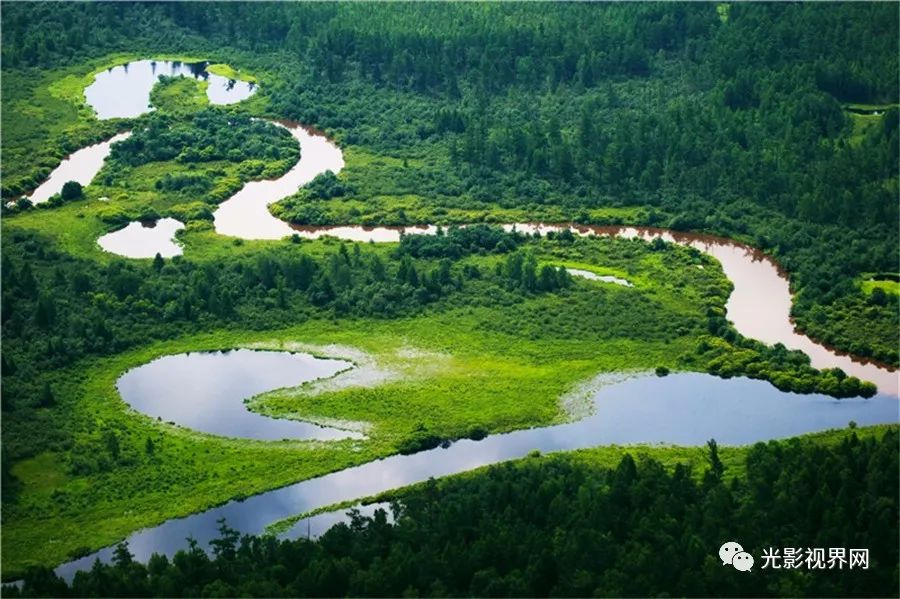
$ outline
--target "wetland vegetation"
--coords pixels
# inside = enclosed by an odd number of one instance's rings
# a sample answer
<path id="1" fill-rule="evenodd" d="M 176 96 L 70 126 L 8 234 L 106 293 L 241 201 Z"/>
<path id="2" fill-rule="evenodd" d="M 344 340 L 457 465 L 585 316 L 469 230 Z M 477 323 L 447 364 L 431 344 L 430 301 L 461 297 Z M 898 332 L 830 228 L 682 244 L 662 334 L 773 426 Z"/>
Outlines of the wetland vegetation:
<path id="1" fill-rule="evenodd" d="M 126 545 L 118 546 L 113 562 L 78 574 L 68 584 L 46 569 L 29 572 L 21 591 L 13 588 L 9 596 L 192 596 L 262 594 L 269 596 L 645 596 L 673 592 L 694 596 L 877 596 L 896 588 L 897 530 L 893 523 L 898 503 L 897 488 L 883 477 L 884 470 L 897 470 L 897 428 L 848 431 L 740 448 L 720 448 L 714 443 L 694 450 L 604 448 L 529 458 L 391 493 L 393 520 L 380 509 L 371 517 L 355 516 L 314 540 L 242 536 L 222 522 L 209 556 L 196 543 L 169 558 L 157 554 L 144 563 L 134 560 Z M 830 568 L 810 577 L 795 569 L 753 569 L 745 578 L 732 577 L 709 548 L 732 536 L 752 551 L 813 541 L 820 547 L 852 540 L 871 548 L 868 569 Z M 780 508 L 771 513 L 772 497 L 777 497 Z"/>
<path id="2" fill-rule="evenodd" d="M 226 526 L 211 559 L 196 545 L 176 557 L 137 564 L 125 549 L 66 588 L 45 569 L 118 542 L 137 529 L 387 456 L 424 450 L 452 441 L 559 423 L 573 417 L 559 400 L 601 372 L 690 371 L 762 379 L 782 390 L 845 397 L 872 396 L 876 386 L 836 369 L 813 369 L 806 354 L 744 337 L 725 318 L 731 284 L 717 261 L 695 249 L 661 241 L 505 231 L 499 224 L 537 221 L 660 226 L 735 238 L 773 256 L 791 278 L 794 323 L 815 340 L 888 366 L 898 366 L 898 115 L 896 10 L 888 4 L 730 4 L 421 5 L 177 3 L 4 4 L 2 59 L 2 485 L 4 580 L 29 574 L 19 593 L 30 595 L 226 594 L 353 595 L 896 594 L 897 501 L 895 426 L 721 451 L 728 467 L 686 448 L 598 449 L 526 460 L 401 492 L 396 526 L 377 517 L 330 531 L 318 543 L 237 537 Z M 135 412 L 120 398 L 115 382 L 127 371 L 168 355 L 237 348 L 290 350 L 370 365 L 375 375 L 346 384 L 307 384 L 246 398 L 248 409 L 267 416 L 363 430 L 365 434 L 337 440 L 253 440 L 214 436 Z M 291 120 L 320 129 L 343 151 L 344 169 L 324 172 L 268 210 L 292 225 L 441 225 L 436 235 L 403 235 L 397 243 L 375 244 L 290 236 L 270 242 L 219 235 L 213 221 L 217 206 L 250 183 L 277 179 L 305 160 L 295 136 L 277 123 Z M 869 546 L 880 568 L 819 578 L 755 573 L 745 585 L 726 578 L 712 559 L 723 535 L 757 546 L 788 543 Z M 200 65 L 213 77 L 252 84 L 253 93 L 234 103 L 211 102 L 207 78 L 162 72 L 148 93 L 150 112 L 100 119 L 84 94 L 97 75 L 148 59 Z M 44 204 L 23 200 L 72 152 L 126 131 L 93 180 L 64 186 Z M 169 254 L 130 259 L 103 250 L 103 235 L 159 219 L 177 229 Z M 569 275 L 567 267 L 625 280 L 629 286 Z M 777 515 L 761 531 L 752 524 L 760 514 Z M 496 551 L 522 538 L 517 554 Z M 665 569 L 646 562 L 662 550 Z M 568 536 L 589 519 L 597 528 Z M 485 515 L 459 527 L 463 513 Z M 573 556 L 603 556 L 588 565 Z"/>

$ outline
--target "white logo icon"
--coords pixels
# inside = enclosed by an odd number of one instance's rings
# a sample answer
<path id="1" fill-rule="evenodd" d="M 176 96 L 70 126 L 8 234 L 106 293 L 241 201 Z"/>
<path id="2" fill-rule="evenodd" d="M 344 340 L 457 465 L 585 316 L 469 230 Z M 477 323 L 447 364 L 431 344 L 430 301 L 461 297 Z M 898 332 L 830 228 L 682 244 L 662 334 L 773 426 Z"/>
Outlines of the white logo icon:
<path id="1" fill-rule="evenodd" d="M 738 543 L 734 541 L 729 541 L 722 545 L 719 550 L 719 556 L 722 561 L 723 565 L 732 564 L 733 557 L 738 553 L 743 552 L 743 547 Z"/>
<path id="2" fill-rule="evenodd" d="M 734 568 L 740 571 L 750 571 L 754 563 L 754 558 L 748 552 L 738 552 L 733 558 L 732 564 Z"/>
<path id="3" fill-rule="evenodd" d="M 731 565 L 736 569 L 740 571 L 750 571 L 754 563 L 754 558 L 749 553 L 745 552 L 742 546 L 738 543 L 734 541 L 730 541 L 723 544 L 719 550 L 719 555 L 723 565 Z"/>

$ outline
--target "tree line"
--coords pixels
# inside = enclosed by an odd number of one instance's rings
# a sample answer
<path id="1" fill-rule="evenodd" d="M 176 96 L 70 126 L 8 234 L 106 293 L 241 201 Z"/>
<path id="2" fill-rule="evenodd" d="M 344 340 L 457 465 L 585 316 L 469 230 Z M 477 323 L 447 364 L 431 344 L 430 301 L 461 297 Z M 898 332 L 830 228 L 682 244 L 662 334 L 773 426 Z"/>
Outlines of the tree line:
<path id="1" fill-rule="evenodd" d="M 889 4 L 711 4 L 434 6 L 172 4 L 13 5 L 5 13 L 4 69 L 66 64 L 126 47 L 155 53 L 174 44 L 228 53 L 272 75 L 264 87 L 272 112 L 323 127 L 346 145 L 393 156 L 426 158 L 414 167 L 370 165 L 304 191 L 276 213 L 300 224 L 340 224 L 336 220 L 382 224 L 407 224 L 416 214 L 439 219 L 450 207 L 477 213 L 497 206 L 539 213 L 549 205 L 576 219 L 602 207 L 653 206 L 654 225 L 729 235 L 750 242 L 777 257 L 791 273 L 797 295 L 795 319 L 800 326 L 839 348 L 897 365 L 899 358 L 891 326 L 896 322 L 896 300 L 871 308 L 856 281 L 861 272 L 896 271 L 897 209 L 898 114 L 890 108 L 861 134 L 844 103 L 896 104 L 900 96 L 896 79 L 898 25 Z M 374 215 L 359 206 L 379 206 L 385 197 L 411 194 L 430 200 L 416 213 L 387 206 Z M 354 200 L 353 208 L 338 212 L 335 200 Z"/>
<path id="2" fill-rule="evenodd" d="M 797 439 L 755 444 L 731 467 L 726 467 L 714 439 L 707 444 L 705 465 L 693 468 L 682 463 L 667 467 L 653 459 L 625 454 L 615 467 L 602 467 L 577 454 L 562 454 L 501 464 L 474 474 L 433 481 L 394 494 L 392 522 L 381 509 L 372 518 L 355 515 L 314 540 L 283 540 L 270 536 L 242 536 L 220 520 L 220 536 L 206 549 L 191 539 L 172 558 L 154 554 L 145 564 L 135 560 L 125 544 L 119 545 L 110 564 L 97 563 L 67 584 L 46 568 L 34 568 L 26 575 L 22 588 L 3 589 L 8 597 L 129 596 L 492 596 L 785 596 L 860 597 L 895 596 L 898 592 L 898 488 L 885 473 L 898 471 L 897 429 L 860 436 L 851 430 L 832 443 Z M 763 568 L 763 552 L 783 548 L 868 548 L 868 568 Z M 756 558 L 752 571 L 743 573 L 722 564 L 717 551 L 725 540 L 736 540 Z"/>

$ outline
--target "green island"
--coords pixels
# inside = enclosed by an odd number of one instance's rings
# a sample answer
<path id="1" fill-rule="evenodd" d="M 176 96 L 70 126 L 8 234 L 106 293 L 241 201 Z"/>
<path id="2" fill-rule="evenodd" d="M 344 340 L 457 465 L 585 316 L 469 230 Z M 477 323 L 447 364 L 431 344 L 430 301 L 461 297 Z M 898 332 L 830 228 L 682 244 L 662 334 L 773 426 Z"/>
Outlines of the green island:
<path id="1" fill-rule="evenodd" d="M 883 388 L 839 368 L 814 368 L 809 355 L 745 335 L 727 318 L 732 283 L 712 256 L 677 243 L 558 232 L 527 235 L 501 225 L 534 222 L 647 227 L 729 238 L 758 249 L 789 276 L 792 326 L 818 343 L 886 368 L 898 368 L 898 150 L 897 13 L 889 4 L 299 4 L 177 3 L 5 4 L 2 28 L 2 353 L 2 575 L 8 596 L 658 596 L 882 596 L 898 594 L 898 425 L 839 422 L 834 430 L 756 444 L 607 444 L 519 459 L 375 494 L 393 505 L 394 516 L 354 517 L 314 540 L 243 534 L 224 521 L 210 548 L 186 541 L 177 555 L 136 558 L 122 541 L 138 531 L 332 473 L 508 433 L 578 421 L 592 412 L 605 375 L 635 378 L 699 372 L 729 380 L 758 379 L 794 402 L 805 394 L 883 403 Z M 260 440 L 203 433 L 132 408 L 116 386 L 123 374 L 165 356 L 239 348 L 291 351 L 351 361 L 349 372 L 243 398 L 253 413 L 362 433 L 339 440 Z M 297 232 L 278 241 L 217 234 L 215 212 L 246 185 L 276 182 L 309 157 L 285 122 L 311 126 L 342 151 L 343 168 L 323 171 L 266 209 Z M 111 68 L 147 60 L 199 65 L 208 76 L 155 76 L 143 113 L 101 119 L 84 90 Z M 759 553 L 769 547 L 867 547 L 872 561 L 867 570 L 766 572 Z M 101 249 L 97 240 L 134 222 L 153 223 L 166 217 L 185 224 L 174 236 L 181 255 L 136 260 Z M 71 153 L 124 132 L 89 183 L 67 182 L 44 203 L 26 199 Z M 381 243 L 304 236 L 312 227 L 439 225 L 438 232 Z M 719 545 L 732 536 L 756 551 L 757 566 L 745 576 L 716 558 Z M 115 545 L 113 561 L 64 580 L 52 568 Z M 250 96 L 231 103 L 210 100 L 215 77 L 252 84 Z M 579 277 L 577 271 L 615 277 L 628 285 Z M 273 528 L 282 531 L 305 514 L 298 510 Z"/>

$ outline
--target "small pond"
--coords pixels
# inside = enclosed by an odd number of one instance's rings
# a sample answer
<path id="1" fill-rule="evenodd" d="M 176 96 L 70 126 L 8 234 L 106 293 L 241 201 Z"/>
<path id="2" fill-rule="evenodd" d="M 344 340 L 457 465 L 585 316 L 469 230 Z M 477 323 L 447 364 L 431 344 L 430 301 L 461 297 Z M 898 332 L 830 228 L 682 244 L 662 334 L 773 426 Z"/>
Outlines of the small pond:
<path id="1" fill-rule="evenodd" d="M 184 228 L 184 224 L 174 218 L 163 218 L 155 221 L 136 221 L 129 223 L 126 227 L 102 236 L 98 239 L 98 243 L 103 250 L 112 253 L 131 258 L 153 258 L 158 253 L 164 258 L 182 254 L 182 248 L 175 240 L 175 233 Z"/>
<path id="2" fill-rule="evenodd" d="M 623 286 L 634 287 L 631 283 L 624 279 L 609 275 L 600 275 L 590 271 L 580 269 L 566 268 L 567 272 L 571 275 L 596 281 L 611 283 Z"/>
<path id="3" fill-rule="evenodd" d="M 208 62 L 192 62 L 141 60 L 113 67 L 96 75 L 94 80 L 85 90 L 85 97 L 88 105 L 92 107 L 100 119 L 137 117 L 151 110 L 150 101 L 150 93 L 160 76 L 185 76 L 208 81 L 207 96 L 212 104 L 232 104 L 249 98 L 256 90 L 255 85 L 248 82 L 231 80 L 222 76 L 209 73 L 206 69 Z"/>
<path id="4" fill-rule="evenodd" d="M 240 349 L 231 351 L 201 352 L 165 356 L 128 371 L 118 380 L 117 387 L 124 401 L 139 412 L 195 430 L 216 435 L 264 440 L 301 439 L 327 440 L 345 438 L 363 438 L 357 433 L 294 420 L 271 418 L 248 410 L 243 401 L 270 390 L 301 385 L 305 382 L 330 377 L 353 366 L 344 360 L 317 358 L 308 354 Z"/>

